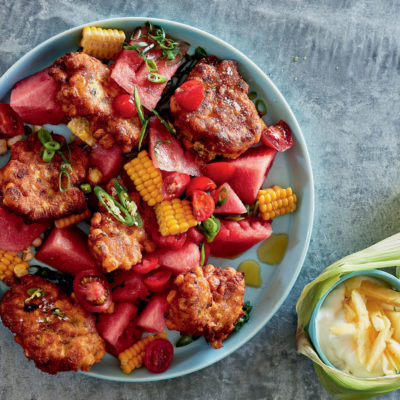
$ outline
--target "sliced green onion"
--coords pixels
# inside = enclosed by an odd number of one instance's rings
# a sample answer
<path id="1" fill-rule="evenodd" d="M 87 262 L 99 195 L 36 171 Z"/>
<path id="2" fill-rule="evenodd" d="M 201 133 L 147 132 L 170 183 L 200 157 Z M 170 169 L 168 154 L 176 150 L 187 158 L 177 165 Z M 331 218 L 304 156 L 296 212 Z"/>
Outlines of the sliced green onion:
<path id="1" fill-rule="evenodd" d="M 157 83 L 163 83 L 167 82 L 167 78 L 164 76 L 155 72 L 154 72 L 147 74 L 147 78 L 150 82 Z"/>
<path id="2" fill-rule="evenodd" d="M 157 151 L 158 147 L 159 146 L 164 144 L 168 144 L 172 143 L 168 140 L 163 140 L 165 141 L 160 141 L 156 142 L 155 146 L 154 147 L 154 153 L 158 162 L 161 163 L 163 162 L 158 158 L 158 153 L 157 155 L 158 149 Z"/>
<path id="3" fill-rule="evenodd" d="M 226 220 L 237 221 L 239 221 L 246 219 L 241 215 L 229 215 L 223 218 Z"/>
<path id="4" fill-rule="evenodd" d="M 53 151 L 53 152 L 59 150 L 61 147 L 60 143 L 59 143 L 55 141 L 51 140 L 44 143 L 44 147 L 48 150 Z"/>
<path id="5" fill-rule="evenodd" d="M 181 336 L 179 340 L 177 341 L 175 346 L 178 347 L 182 347 L 190 344 L 201 337 L 200 335 L 196 335 L 184 334 L 185 335 Z"/>
<path id="6" fill-rule="evenodd" d="M 229 194 L 227 189 L 226 188 L 222 188 L 219 193 L 218 199 L 216 205 L 215 203 L 215 208 L 219 208 L 223 206 L 226 202 L 228 200 L 228 196 Z M 222 199 L 221 194 L 224 193 L 225 193 L 225 195 Z"/>
<path id="7" fill-rule="evenodd" d="M 107 210 L 116 220 L 125 224 L 129 226 L 133 225 L 135 222 L 132 216 L 125 207 L 116 200 L 105 191 L 105 190 L 98 186 L 94 187 L 94 192 L 100 202 Z"/>
<path id="8" fill-rule="evenodd" d="M 205 262 L 205 244 L 203 241 L 200 246 L 200 254 L 201 256 L 200 261 L 200 265 L 203 266 Z"/>
<path id="9" fill-rule="evenodd" d="M 220 228 L 220 220 L 213 215 L 204 221 L 202 221 L 198 227 L 201 232 L 205 235 L 208 242 L 211 243 L 215 238 L 219 232 Z"/>
<path id="10" fill-rule="evenodd" d="M 68 171 L 63 167 L 60 168 L 59 179 L 59 191 L 62 193 L 64 193 L 69 189 L 70 185 L 70 175 Z M 65 188 L 62 187 L 62 178 L 64 174 L 67 178 L 67 184 Z M 68 163 L 67 165 L 69 165 Z"/>
<path id="11" fill-rule="evenodd" d="M 45 291 L 41 288 L 32 287 L 27 290 L 27 293 L 30 297 L 26 299 L 25 298 L 25 303 L 27 303 L 31 301 L 32 299 L 37 298 L 43 298 L 45 295 Z"/>
<path id="12" fill-rule="evenodd" d="M 140 42 L 136 43 L 132 45 L 130 45 L 124 46 L 124 49 L 129 50 L 137 50 L 138 48 L 145 47 L 149 45 L 147 42 Z"/>
<path id="13" fill-rule="evenodd" d="M 60 319 L 65 319 L 65 316 L 61 314 L 61 313 L 59 309 L 60 308 L 54 308 L 50 311 Z"/>
<path id="14" fill-rule="evenodd" d="M 258 99 L 257 101 L 256 99 L 255 105 L 258 113 L 262 115 L 260 116 L 264 116 L 267 112 L 267 108 L 266 105 L 264 101 L 260 99 Z"/>
<path id="15" fill-rule="evenodd" d="M 240 330 L 243 326 L 245 324 L 249 321 L 251 312 L 253 307 L 249 302 L 246 302 L 243 306 L 242 310 L 246 313 L 236 321 L 234 331 L 236 332 Z"/>
<path id="16" fill-rule="evenodd" d="M 128 193 L 125 188 L 121 185 L 117 179 L 114 179 L 114 184 L 115 190 L 116 190 L 120 201 L 123 207 L 127 208 L 126 209 L 134 219 L 134 225 L 141 227 L 143 226 L 143 222 L 138 210 L 136 203 L 131 199 Z"/>
<path id="17" fill-rule="evenodd" d="M 144 49 L 138 53 L 140 57 L 141 56 L 142 57 L 153 48 L 155 47 L 155 44 L 153 43 L 149 45 Z"/>
<path id="18" fill-rule="evenodd" d="M 46 129 L 42 128 L 38 131 L 38 138 L 39 140 L 42 144 L 43 145 L 48 142 L 53 140 L 52 135 Z"/>
<path id="19" fill-rule="evenodd" d="M 44 148 L 41 153 L 41 156 L 44 162 L 50 162 L 53 158 L 55 154 L 55 152 L 51 150 L 46 149 Z"/>
<path id="20" fill-rule="evenodd" d="M 248 95 L 249 99 L 251 100 L 255 100 L 257 96 L 257 92 L 253 91 L 254 92 L 250 92 Z"/>
<path id="21" fill-rule="evenodd" d="M 158 68 L 156 62 L 155 63 L 154 59 L 150 59 L 146 57 L 145 60 L 146 66 L 148 70 L 148 71 L 153 72 L 157 72 L 158 70 Z"/>
<path id="22" fill-rule="evenodd" d="M 176 135 L 176 131 L 172 124 L 168 121 L 163 118 L 153 107 L 152 110 L 152 111 L 157 118 L 158 118 L 171 134 L 175 136 Z"/>
<path id="23" fill-rule="evenodd" d="M 253 204 L 252 209 L 252 215 L 255 216 L 257 215 L 259 207 L 259 202 L 258 200 Z"/>
<path id="24" fill-rule="evenodd" d="M 90 184 L 88 183 L 84 183 L 80 185 L 80 188 L 83 192 L 87 194 L 92 192 L 92 189 Z"/>
<path id="25" fill-rule="evenodd" d="M 194 55 L 199 58 L 203 58 L 207 57 L 207 53 L 204 48 L 203 48 L 199 46 L 195 49 L 195 51 Z"/>
<path id="26" fill-rule="evenodd" d="M 138 91 L 136 86 L 135 84 L 134 93 L 134 99 L 138 114 L 142 126 L 144 125 L 146 120 L 144 114 L 140 99 Z"/>
<path id="27" fill-rule="evenodd" d="M 149 123 L 149 119 L 147 119 L 142 126 L 141 130 L 140 135 L 138 146 L 138 151 L 140 151 L 141 150 L 142 142 L 144 139 L 146 135 L 147 129 Z"/>

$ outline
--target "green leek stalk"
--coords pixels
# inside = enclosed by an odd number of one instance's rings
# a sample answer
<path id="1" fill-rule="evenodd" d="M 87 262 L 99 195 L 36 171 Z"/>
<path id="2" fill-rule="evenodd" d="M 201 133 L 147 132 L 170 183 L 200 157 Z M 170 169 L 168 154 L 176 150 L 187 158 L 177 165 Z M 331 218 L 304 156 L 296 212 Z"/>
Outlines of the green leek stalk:
<path id="1" fill-rule="evenodd" d="M 307 332 L 307 326 L 316 305 L 323 295 L 343 276 L 350 273 L 364 270 L 377 269 L 400 266 L 400 232 L 368 248 L 340 259 L 327 268 L 312 282 L 306 285 L 298 301 L 296 308 L 298 319 L 296 338 L 298 352 L 306 356 L 312 360 L 318 377 L 326 390 L 338 399 L 353 400 L 360 400 L 367 399 L 385 394 L 400 388 L 400 374 L 369 378 L 359 378 L 334 368 L 328 366 L 320 359 L 313 346 Z M 400 268 L 396 268 L 396 273 L 399 277 Z"/>

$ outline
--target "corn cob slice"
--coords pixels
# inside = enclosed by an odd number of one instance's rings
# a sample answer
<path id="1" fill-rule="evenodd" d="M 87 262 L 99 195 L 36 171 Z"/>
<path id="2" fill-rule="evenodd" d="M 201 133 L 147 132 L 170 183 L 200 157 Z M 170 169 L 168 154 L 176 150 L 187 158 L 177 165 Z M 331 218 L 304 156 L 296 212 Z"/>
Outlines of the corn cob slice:
<path id="1" fill-rule="evenodd" d="M 94 138 L 90 129 L 90 124 L 88 120 L 84 117 L 76 117 L 71 119 L 71 120 L 67 125 L 67 126 L 71 131 L 72 133 L 83 141 L 90 146 L 94 146 L 96 142 Z"/>
<path id="2" fill-rule="evenodd" d="M 120 361 L 120 366 L 122 371 L 127 374 L 131 373 L 135 369 L 141 367 L 145 354 L 146 347 L 152 342 L 156 339 L 163 338 L 161 339 L 166 339 L 168 334 L 164 331 L 156 335 L 151 335 L 147 336 L 140 340 L 117 356 Z"/>
<path id="3" fill-rule="evenodd" d="M 153 206 L 158 203 L 160 203 L 163 199 L 162 192 L 161 194 L 162 178 L 161 173 L 159 169 L 155 168 L 146 150 L 141 151 L 137 157 L 133 159 L 128 163 L 124 165 L 124 168 L 135 185 L 136 189 L 149 206 Z"/>
<path id="4" fill-rule="evenodd" d="M 20 277 L 28 273 L 29 264 L 23 261 L 17 254 L 18 253 L 2 250 L 0 250 L 0 279 L 3 280 L 6 278 L 10 278 L 14 275 Z"/>
<path id="5" fill-rule="evenodd" d="M 125 39 L 125 34 L 122 30 L 112 29 L 104 29 L 97 27 L 91 26 L 89 27 L 85 27 L 82 32 L 82 37 L 80 45 L 83 47 L 83 52 L 100 59 L 110 59 L 122 50 L 122 46 Z"/>
<path id="6" fill-rule="evenodd" d="M 284 189 L 279 186 L 273 186 L 272 188 L 262 189 L 259 192 L 257 197 L 259 202 L 260 216 L 265 220 L 267 220 L 290 213 L 296 210 L 297 197 L 292 192 L 291 188 Z"/>
<path id="7" fill-rule="evenodd" d="M 166 200 L 156 205 L 155 210 L 160 232 L 163 236 L 170 235 L 174 235 L 185 232 L 190 228 L 197 225 L 197 222 L 193 214 L 191 206 L 189 201 L 177 198 L 172 200 Z"/>
<path id="8" fill-rule="evenodd" d="M 89 209 L 88 209 L 82 213 L 78 214 L 74 214 L 64 218 L 59 219 L 55 221 L 55 227 L 60 228 L 65 228 L 73 225 L 91 216 L 91 213 Z"/>

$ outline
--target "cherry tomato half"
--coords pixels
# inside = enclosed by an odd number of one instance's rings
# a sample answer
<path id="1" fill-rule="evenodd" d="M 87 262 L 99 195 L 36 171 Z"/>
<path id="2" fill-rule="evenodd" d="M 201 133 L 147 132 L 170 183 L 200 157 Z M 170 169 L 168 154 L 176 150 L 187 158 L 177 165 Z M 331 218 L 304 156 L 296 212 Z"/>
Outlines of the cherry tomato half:
<path id="1" fill-rule="evenodd" d="M 154 254 L 147 254 L 143 256 L 142 261 L 141 263 L 137 264 L 132 267 L 132 270 L 140 274 L 146 274 L 152 271 L 158 267 L 158 256 Z"/>
<path id="2" fill-rule="evenodd" d="M 186 189 L 186 193 L 189 197 L 194 190 L 207 191 L 212 190 L 216 188 L 216 185 L 214 181 L 209 178 L 205 176 L 199 176 L 191 179 L 189 184 Z"/>
<path id="3" fill-rule="evenodd" d="M 148 289 L 152 292 L 157 293 L 161 293 L 167 289 L 169 285 L 170 278 L 173 272 L 165 268 L 161 268 L 155 271 L 150 274 L 144 278 L 144 282 Z"/>
<path id="4" fill-rule="evenodd" d="M 110 287 L 104 275 L 95 269 L 83 270 L 75 276 L 73 283 L 73 290 L 78 301 L 87 311 L 94 312 L 101 312 L 107 310 L 111 303 L 112 299 Z"/>
<path id="5" fill-rule="evenodd" d="M 285 151 L 292 147 L 293 143 L 292 131 L 289 125 L 285 121 L 281 120 L 276 124 L 269 127 L 261 133 L 261 141 L 266 145 L 280 152 Z"/>
<path id="6" fill-rule="evenodd" d="M 198 190 L 194 190 L 191 194 L 191 198 L 194 216 L 197 221 L 203 221 L 209 218 L 213 213 L 215 209 L 215 204 L 213 198 L 208 194 L 203 191 Z"/>
<path id="7" fill-rule="evenodd" d="M 121 117 L 126 118 L 130 118 L 136 115 L 137 113 L 137 109 L 134 101 L 132 97 L 128 94 L 120 94 L 113 99 L 113 108 Z"/>
<path id="8" fill-rule="evenodd" d="M 183 83 L 180 87 L 176 89 L 174 95 L 177 102 L 182 109 L 189 112 L 194 111 L 199 108 L 204 99 L 204 90 L 202 82 L 195 80 L 190 80 Z"/>
<path id="9" fill-rule="evenodd" d="M 168 369 L 172 362 L 174 353 L 173 346 L 168 340 L 159 338 L 155 340 L 146 347 L 144 359 L 144 363 L 146 368 L 151 372 L 155 373 L 159 373 L 163 372 Z"/>
<path id="10" fill-rule="evenodd" d="M 9 137 L 20 135 L 24 134 L 24 125 L 22 119 L 18 115 L 11 107 L 9 104 L 4 103 L 0 103 L 0 135 L 3 135 Z"/>
<path id="11" fill-rule="evenodd" d="M 162 171 L 162 194 L 164 200 L 171 200 L 180 196 L 185 190 L 190 181 L 190 176 L 187 174 L 174 171 L 170 172 Z"/>

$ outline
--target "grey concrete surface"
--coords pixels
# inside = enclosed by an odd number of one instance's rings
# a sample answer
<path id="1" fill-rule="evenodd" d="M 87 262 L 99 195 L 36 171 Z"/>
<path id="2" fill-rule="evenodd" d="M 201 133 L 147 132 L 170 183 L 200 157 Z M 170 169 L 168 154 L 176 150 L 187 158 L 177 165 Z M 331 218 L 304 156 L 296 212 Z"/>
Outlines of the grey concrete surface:
<path id="1" fill-rule="evenodd" d="M 192 25 L 214 34 L 240 49 L 260 66 L 272 79 L 289 102 L 303 130 L 310 154 L 315 178 L 316 202 L 315 222 L 309 251 L 301 273 L 291 293 L 279 311 L 259 334 L 234 354 L 214 365 L 194 374 L 169 381 L 145 384 L 127 384 L 102 381 L 69 372 L 55 377 L 41 373 L 25 360 L 21 350 L 11 339 L 10 332 L 0 326 L 0 400 L 100 399 L 274 399 L 330 399 L 316 378 L 310 361 L 295 352 L 295 304 L 304 285 L 315 277 L 323 268 L 342 256 L 363 248 L 400 230 L 400 186 L 399 181 L 400 159 L 400 51 L 400 3 L 396 0 L 267 0 L 236 1 L 220 0 L 101 1 L 0 0 L 0 73 L 4 73 L 24 53 L 51 36 L 71 27 L 93 20 L 121 16 L 149 16 L 167 18 Z M 386 400 L 398 398 L 399 392 L 381 397 Z"/>

